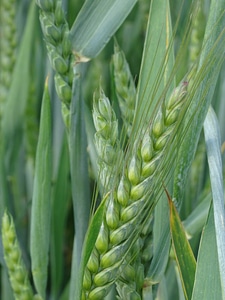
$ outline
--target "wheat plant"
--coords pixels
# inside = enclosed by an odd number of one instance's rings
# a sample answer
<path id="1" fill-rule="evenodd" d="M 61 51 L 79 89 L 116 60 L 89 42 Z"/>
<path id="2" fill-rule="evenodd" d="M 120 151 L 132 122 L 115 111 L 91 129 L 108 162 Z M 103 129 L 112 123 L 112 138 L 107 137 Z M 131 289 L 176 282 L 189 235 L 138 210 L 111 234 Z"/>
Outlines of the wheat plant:
<path id="1" fill-rule="evenodd" d="M 225 13 L 225 0 L 195 0 L 191 1 L 165 0 L 90 0 L 82 1 L 62 0 L 10 1 L 0 0 L 0 238 L 0 299 L 7 300 L 59 300 L 115 300 L 149 300 L 153 299 L 174 300 L 225 299 L 225 220 L 223 175 L 224 171 L 225 107 L 224 103 Z"/>

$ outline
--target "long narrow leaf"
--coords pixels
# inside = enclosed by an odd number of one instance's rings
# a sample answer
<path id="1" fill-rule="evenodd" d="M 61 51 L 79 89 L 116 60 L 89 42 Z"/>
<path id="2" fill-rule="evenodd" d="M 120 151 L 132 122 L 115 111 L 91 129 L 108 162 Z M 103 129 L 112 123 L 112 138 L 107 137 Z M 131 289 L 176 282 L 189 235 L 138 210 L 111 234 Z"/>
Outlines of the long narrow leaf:
<path id="1" fill-rule="evenodd" d="M 66 215 L 67 216 L 68 203 L 71 196 L 70 188 L 71 188 L 68 180 L 69 170 L 69 164 L 68 147 L 66 139 L 64 138 L 59 159 L 58 173 L 56 179 L 55 185 L 52 190 L 52 228 L 51 251 L 51 270 L 52 294 L 57 295 L 61 286 L 63 278 L 63 246 Z"/>
<path id="2" fill-rule="evenodd" d="M 12 207 L 12 198 L 9 197 L 9 188 L 6 179 L 9 174 L 12 176 L 14 166 L 18 157 L 18 153 L 21 148 L 21 131 L 23 124 L 23 119 L 29 90 L 30 76 L 31 58 L 34 36 L 34 28 L 37 23 L 37 12 L 35 3 L 33 0 L 30 4 L 29 10 L 23 36 L 18 50 L 18 54 L 13 72 L 9 91 L 8 91 L 6 100 L 1 118 L 1 122 L 0 137 L 1 141 L 0 150 L 0 214 L 2 217 L 5 207 Z M 17 204 L 14 205 L 17 209 Z"/>
<path id="3" fill-rule="evenodd" d="M 84 105 L 81 93 L 80 78 L 79 70 L 75 69 L 75 76 L 73 84 L 73 94 L 71 108 L 71 122 L 69 130 L 69 144 L 70 166 L 72 190 L 72 195 L 74 212 L 75 234 L 73 253 L 71 280 L 72 284 L 70 286 L 70 300 L 74 299 L 77 280 L 78 275 L 82 249 L 85 235 L 86 233 L 90 216 L 90 200 L 89 179 L 88 174 L 87 151 L 87 143 L 85 130 L 84 109 Z"/>
<path id="4" fill-rule="evenodd" d="M 170 43 L 172 35 L 171 29 L 170 10 L 169 1 L 159 0 L 151 1 L 150 11 L 144 48 L 141 68 L 139 82 L 135 118 L 133 128 L 134 133 L 139 130 L 141 131 L 144 122 L 148 122 L 150 120 L 155 108 L 170 77 L 174 63 L 174 57 L 173 50 Z M 171 86 L 172 90 L 174 87 L 174 81 Z"/>
<path id="5" fill-rule="evenodd" d="M 169 1 L 160 1 L 151 1 L 150 13 L 145 43 L 141 72 L 139 82 L 135 125 L 133 127 L 133 133 L 141 129 L 143 125 L 143 121 L 148 122 L 151 118 L 158 101 L 170 77 L 174 63 L 174 58 L 173 49 L 170 49 L 170 42 L 172 38 L 172 31 L 170 11 Z M 168 206 L 163 197 L 158 203 L 155 210 L 154 234 L 153 235 L 154 254 L 148 275 L 153 282 L 158 282 L 165 271 L 168 259 L 170 246 L 169 227 L 169 220 L 167 214 Z M 171 86 L 174 87 L 174 81 Z"/>
<path id="6" fill-rule="evenodd" d="M 189 169 L 195 153 L 200 134 L 209 106 L 211 102 L 221 66 L 225 58 L 225 49 L 224 45 L 225 39 L 225 0 L 213 0 L 211 2 L 210 11 L 206 28 L 199 64 L 198 71 L 194 79 L 197 88 L 189 112 L 189 116 L 187 119 L 187 123 L 194 116 L 192 123 L 179 150 L 178 161 L 175 173 L 176 174 L 174 182 L 174 197 L 177 199 L 182 199 L 183 192 Z M 204 104 L 201 103 L 204 99 Z"/>
<path id="7" fill-rule="evenodd" d="M 213 199 L 214 217 L 216 237 L 217 244 L 219 265 L 220 273 L 220 277 L 223 295 L 225 298 L 225 233 L 225 215 L 224 202 L 223 179 L 223 175 L 221 154 L 221 150 L 220 132 L 217 118 L 212 108 L 210 106 L 206 119 L 204 123 L 204 131 L 206 143 L 208 160 L 210 175 L 210 179 Z"/>
<path id="8" fill-rule="evenodd" d="M 32 273 L 36 289 L 41 296 L 45 299 L 45 291 L 47 283 L 47 278 L 48 258 L 50 234 L 51 198 L 52 163 L 51 144 L 51 121 L 50 100 L 47 83 L 46 82 L 42 105 L 40 125 L 40 130 L 36 155 L 35 168 L 34 189 L 33 193 L 31 217 L 31 230 L 30 245 L 31 257 Z"/>
<path id="9" fill-rule="evenodd" d="M 107 198 L 104 198 L 101 203 L 92 219 L 85 238 L 83 249 L 80 266 L 79 273 L 76 274 L 76 283 L 77 287 L 74 295 L 72 295 L 71 299 L 77 300 L 81 300 L 82 284 L 82 280 L 84 272 L 84 270 L 86 266 L 92 250 L 94 246 L 102 223 L 103 215 L 105 208 L 105 202 Z"/>
<path id="10" fill-rule="evenodd" d="M 206 225 L 203 231 L 201 239 L 200 246 L 197 259 L 197 265 L 196 270 L 195 281 L 193 291 L 192 300 L 197 300 L 202 299 L 207 300 L 218 299 L 222 299 L 221 283 L 219 273 L 219 267 L 217 249 L 216 243 L 215 228 L 213 216 L 213 211 L 212 207 L 211 207 Z"/>
<path id="11" fill-rule="evenodd" d="M 137 1 L 138 0 L 122 0 L 124 1 L 116 0 L 86 0 L 79 14 L 72 27 L 71 32 L 74 53 L 84 60 L 86 60 L 95 57 L 104 47 L 111 37 L 116 31 L 125 19 Z"/>
<path id="12" fill-rule="evenodd" d="M 196 266 L 196 262 L 191 248 L 187 238 L 179 216 L 171 198 L 170 197 L 167 191 L 166 191 L 169 202 L 170 210 L 170 226 L 174 251 L 179 271 L 184 293 L 186 299 L 191 299 L 194 282 Z"/>
<path id="13" fill-rule="evenodd" d="M 23 116 L 25 110 L 26 102 L 28 95 L 28 91 L 30 76 L 31 57 L 33 44 L 34 30 L 34 26 L 37 21 L 37 13 L 36 6 L 34 1 L 31 1 L 30 7 L 25 30 L 21 44 L 18 56 L 14 70 L 13 75 L 12 81 L 8 95 L 6 104 L 4 108 L 4 112 L 2 121 L 2 125 L 3 131 L 5 138 L 12 139 L 7 141 L 15 144 L 16 134 L 21 127 Z"/>

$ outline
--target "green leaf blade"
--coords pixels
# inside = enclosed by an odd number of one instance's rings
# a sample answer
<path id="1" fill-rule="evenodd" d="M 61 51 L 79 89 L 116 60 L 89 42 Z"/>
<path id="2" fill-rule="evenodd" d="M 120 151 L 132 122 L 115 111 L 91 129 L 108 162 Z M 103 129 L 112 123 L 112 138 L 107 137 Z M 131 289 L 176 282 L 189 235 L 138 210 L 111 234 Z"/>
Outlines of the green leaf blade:
<path id="1" fill-rule="evenodd" d="M 47 283 L 48 274 L 47 273 L 50 234 L 51 200 L 51 191 L 52 169 L 51 137 L 51 117 L 50 100 L 47 83 L 46 83 L 43 99 L 41 113 L 40 130 L 36 155 L 34 185 L 31 214 L 31 228 L 30 245 L 31 255 L 32 273 L 36 289 L 41 296 L 45 299 L 45 291 Z"/>
<path id="2" fill-rule="evenodd" d="M 84 243 L 83 248 L 80 267 L 79 274 L 80 275 L 76 277 L 76 283 L 77 287 L 75 291 L 75 298 L 71 299 L 79 300 L 81 299 L 82 287 L 82 281 L 85 267 L 86 267 L 88 260 L 95 245 L 96 239 L 97 239 L 101 224 L 102 224 L 103 217 L 105 209 L 105 203 L 107 198 L 107 194 L 106 196 L 102 201 L 96 212 L 91 220 L 90 225 L 86 234 Z"/>
<path id="3" fill-rule="evenodd" d="M 217 299 L 225 299 L 222 296 L 221 283 L 219 273 L 219 266 L 217 250 L 216 241 L 214 220 L 213 215 L 213 211 L 212 206 L 209 212 L 208 219 L 202 234 L 197 260 L 195 280 L 193 291 L 192 300 L 197 300 L 202 299 L 206 300 Z"/>
<path id="4" fill-rule="evenodd" d="M 160 103 L 162 95 L 169 80 L 171 80 L 171 84 L 170 88 L 175 88 L 175 81 L 170 79 L 174 65 L 174 55 L 172 45 L 170 41 L 173 39 L 172 34 L 172 27 L 169 1 L 151 1 L 150 11 L 142 61 L 138 92 L 134 124 L 132 130 L 134 136 L 138 135 L 137 132 L 141 131 L 145 122 L 147 125 L 154 115 L 156 107 Z M 161 197 L 157 204 L 154 213 L 154 232 L 153 236 L 154 254 L 148 273 L 148 277 L 150 277 L 152 282 L 159 282 L 165 270 L 168 261 L 170 245 L 171 243 L 169 233 L 168 205 L 165 201 L 164 197 Z"/>
<path id="5" fill-rule="evenodd" d="M 82 248 L 89 221 L 90 215 L 91 200 L 89 182 L 88 171 L 87 148 L 87 139 L 85 130 L 84 109 L 84 103 L 81 92 L 81 80 L 82 64 L 78 64 L 74 69 L 73 91 L 70 111 L 71 115 L 70 124 L 68 131 L 69 146 L 70 166 L 73 204 L 74 216 L 74 224 L 76 232 L 74 239 L 73 255 L 71 273 L 71 281 L 76 284 L 70 284 L 70 299 L 72 300 L 77 291 L 77 280 L 81 259 Z"/>
<path id="6" fill-rule="evenodd" d="M 73 49 L 76 55 L 82 58 L 87 60 L 94 57 L 102 50 L 109 40 L 119 27 L 125 19 L 137 1 L 138 0 L 126 0 L 122 1 L 118 0 L 87 0 L 83 6 L 78 16 L 73 25 L 71 30 L 71 34 L 73 45 Z"/>
<path id="7" fill-rule="evenodd" d="M 170 209 L 170 226 L 172 238 L 173 246 L 179 271 L 184 292 L 185 298 L 190 300 L 191 299 L 194 283 L 195 274 L 196 266 L 196 261 L 189 243 L 186 237 L 186 235 L 179 216 L 175 207 L 167 191 L 166 192 L 168 197 Z"/>
<path id="8" fill-rule="evenodd" d="M 174 197 L 181 200 L 182 198 L 185 185 L 191 163 L 194 157 L 202 128 L 208 110 L 212 100 L 220 70 L 225 57 L 224 43 L 225 41 L 225 2 L 222 0 L 213 0 L 211 2 L 210 11 L 205 32 L 198 70 L 196 74 L 192 79 L 195 83 L 194 94 L 193 100 L 191 103 L 187 117 L 186 125 L 191 121 L 191 125 L 188 129 L 185 138 L 180 147 L 178 154 L 178 161 L 175 172 L 174 187 Z"/>
<path id="9" fill-rule="evenodd" d="M 174 65 L 174 54 L 171 42 L 172 36 L 170 9 L 169 1 L 159 0 L 151 1 L 150 13 L 148 23 L 142 61 L 138 88 L 137 103 L 133 128 L 134 132 L 141 130 L 144 122 L 148 122 L 151 118 L 163 92 L 166 85 L 170 79 Z M 175 83 L 173 79 L 170 87 L 171 91 L 175 87 Z"/>
<path id="10" fill-rule="evenodd" d="M 4 108 L 4 113 L 2 117 L 2 125 L 3 133 L 8 142 L 14 141 L 14 138 L 19 129 L 21 129 L 21 125 L 23 122 L 23 116 L 25 111 L 27 96 L 28 98 L 28 91 L 30 79 L 31 58 L 32 49 L 33 45 L 34 31 L 35 24 L 37 20 L 37 11 L 36 6 L 34 1 L 31 1 L 30 7 L 25 29 L 21 43 L 17 60 L 15 66 L 11 86 L 7 97 L 7 101 Z"/>
<path id="11" fill-rule="evenodd" d="M 225 228 L 225 217 L 224 202 L 223 179 L 222 161 L 221 154 L 221 149 L 220 132 L 218 123 L 217 118 L 211 106 L 206 117 L 204 124 L 204 131 L 206 143 L 207 153 L 210 175 L 210 179 L 212 191 L 214 216 L 218 256 L 220 273 L 220 278 L 222 286 L 223 294 L 225 297 L 225 234 L 224 236 Z"/>

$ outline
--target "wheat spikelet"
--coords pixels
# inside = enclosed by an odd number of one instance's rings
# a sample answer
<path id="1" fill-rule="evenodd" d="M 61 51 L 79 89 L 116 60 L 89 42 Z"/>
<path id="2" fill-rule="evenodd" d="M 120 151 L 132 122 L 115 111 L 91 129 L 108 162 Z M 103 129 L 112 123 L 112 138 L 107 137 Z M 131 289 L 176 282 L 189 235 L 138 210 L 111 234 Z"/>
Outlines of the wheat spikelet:
<path id="1" fill-rule="evenodd" d="M 153 227 L 153 216 L 151 216 L 145 223 L 139 235 L 139 237 L 135 243 L 131 248 L 122 265 L 119 270 L 119 276 L 116 280 L 116 288 L 119 296 L 118 299 L 142 299 L 142 290 L 146 274 L 151 260 L 153 255 L 152 233 Z"/>
<path id="2" fill-rule="evenodd" d="M 188 56 L 189 62 L 189 67 L 193 67 L 188 77 L 188 80 L 190 81 L 189 88 L 192 84 L 191 80 L 193 76 L 193 74 L 195 74 L 197 70 L 197 65 L 196 63 L 198 59 L 201 52 L 202 44 L 204 35 L 205 25 L 205 16 L 203 10 L 203 2 L 204 1 L 200 0 L 197 5 L 195 14 L 193 18 L 193 24 L 191 30 L 190 40 L 189 49 L 189 58 Z"/>
<path id="3" fill-rule="evenodd" d="M 118 45 L 116 43 L 114 49 L 113 61 L 114 77 L 116 92 L 118 99 L 122 117 L 125 130 L 128 136 L 130 136 L 133 118 L 134 118 L 134 114 L 136 94 L 136 90 L 132 75 L 131 74 L 129 66 L 125 58 L 124 53 L 120 50 Z"/>
<path id="4" fill-rule="evenodd" d="M 120 181 L 116 189 L 108 193 L 105 210 L 105 215 L 103 219 L 101 228 L 93 250 L 90 256 L 85 270 L 85 274 L 83 282 L 83 299 L 101 299 L 105 297 L 109 291 L 111 286 L 119 276 L 119 269 L 123 263 L 125 263 L 127 253 L 132 249 L 132 246 L 141 234 L 143 228 L 140 224 L 145 223 L 145 217 L 144 208 L 153 206 L 154 202 L 152 197 L 154 184 L 154 174 L 157 167 L 165 152 L 165 147 L 173 132 L 178 116 L 183 104 L 187 88 L 187 82 L 183 82 L 179 87 L 175 89 L 168 102 L 163 102 L 149 129 L 145 132 L 141 143 L 137 143 L 134 148 L 132 156 L 128 164 L 125 164 Z M 147 143 L 148 140 L 152 142 Z"/>
<path id="5" fill-rule="evenodd" d="M 2 237 L 4 256 L 9 275 L 10 281 L 14 295 L 15 299 L 28 300 L 36 299 L 41 300 L 42 298 L 38 295 L 34 296 L 28 277 L 28 273 L 22 260 L 22 256 L 20 248 L 18 243 L 14 225 L 12 217 L 5 212 L 2 219 Z"/>
<path id="6" fill-rule="evenodd" d="M 71 100 L 72 91 L 73 71 L 73 60 L 74 60 L 71 49 L 71 45 L 69 29 L 68 24 L 66 20 L 61 1 L 45 0 L 36 0 L 37 4 L 40 8 L 40 19 L 42 30 L 44 35 L 50 61 L 53 68 L 56 72 L 55 77 L 55 84 L 57 93 L 59 97 L 68 108 Z"/>
<path id="7" fill-rule="evenodd" d="M 8 91 L 11 83 L 13 70 L 15 62 L 15 51 L 17 42 L 16 41 L 16 26 L 15 22 L 16 4 L 15 0 L 6 1 L 8 0 L 4 0 L 1 2 L 0 19 L 1 34 L 0 51 L 0 71 L 1 69 L 0 76 L 0 120 L 3 113 L 4 104 L 6 100 Z"/>
<path id="8" fill-rule="evenodd" d="M 94 123 L 96 130 L 95 139 L 95 143 L 98 155 L 98 159 L 99 177 L 101 184 L 104 189 L 108 189 L 109 187 L 110 180 L 113 176 L 115 171 L 115 166 L 116 156 L 123 152 L 119 149 L 118 130 L 118 123 L 115 112 L 112 108 L 108 98 L 105 96 L 103 91 L 101 89 L 100 93 L 100 97 L 98 99 L 94 99 L 93 108 L 93 117 Z"/>

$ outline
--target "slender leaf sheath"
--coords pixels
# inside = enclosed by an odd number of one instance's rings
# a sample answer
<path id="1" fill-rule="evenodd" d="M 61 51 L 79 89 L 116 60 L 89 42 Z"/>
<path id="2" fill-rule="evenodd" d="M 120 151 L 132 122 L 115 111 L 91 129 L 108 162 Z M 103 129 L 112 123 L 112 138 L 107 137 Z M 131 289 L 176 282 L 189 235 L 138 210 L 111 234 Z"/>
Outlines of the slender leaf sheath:
<path id="1" fill-rule="evenodd" d="M 41 296 L 45 299 L 45 291 L 47 283 L 47 278 L 48 258 L 50 235 L 51 199 L 51 182 L 52 164 L 51 141 L 51 123 L 50 100 L 47 82 L 43 96 L 41 114 L 40 127 L 38 143 L 36 155 L 34 185 L 31 214 L 31 221 L 30 244 L 31 257 L 32 273 L 36 289 Z"/>

